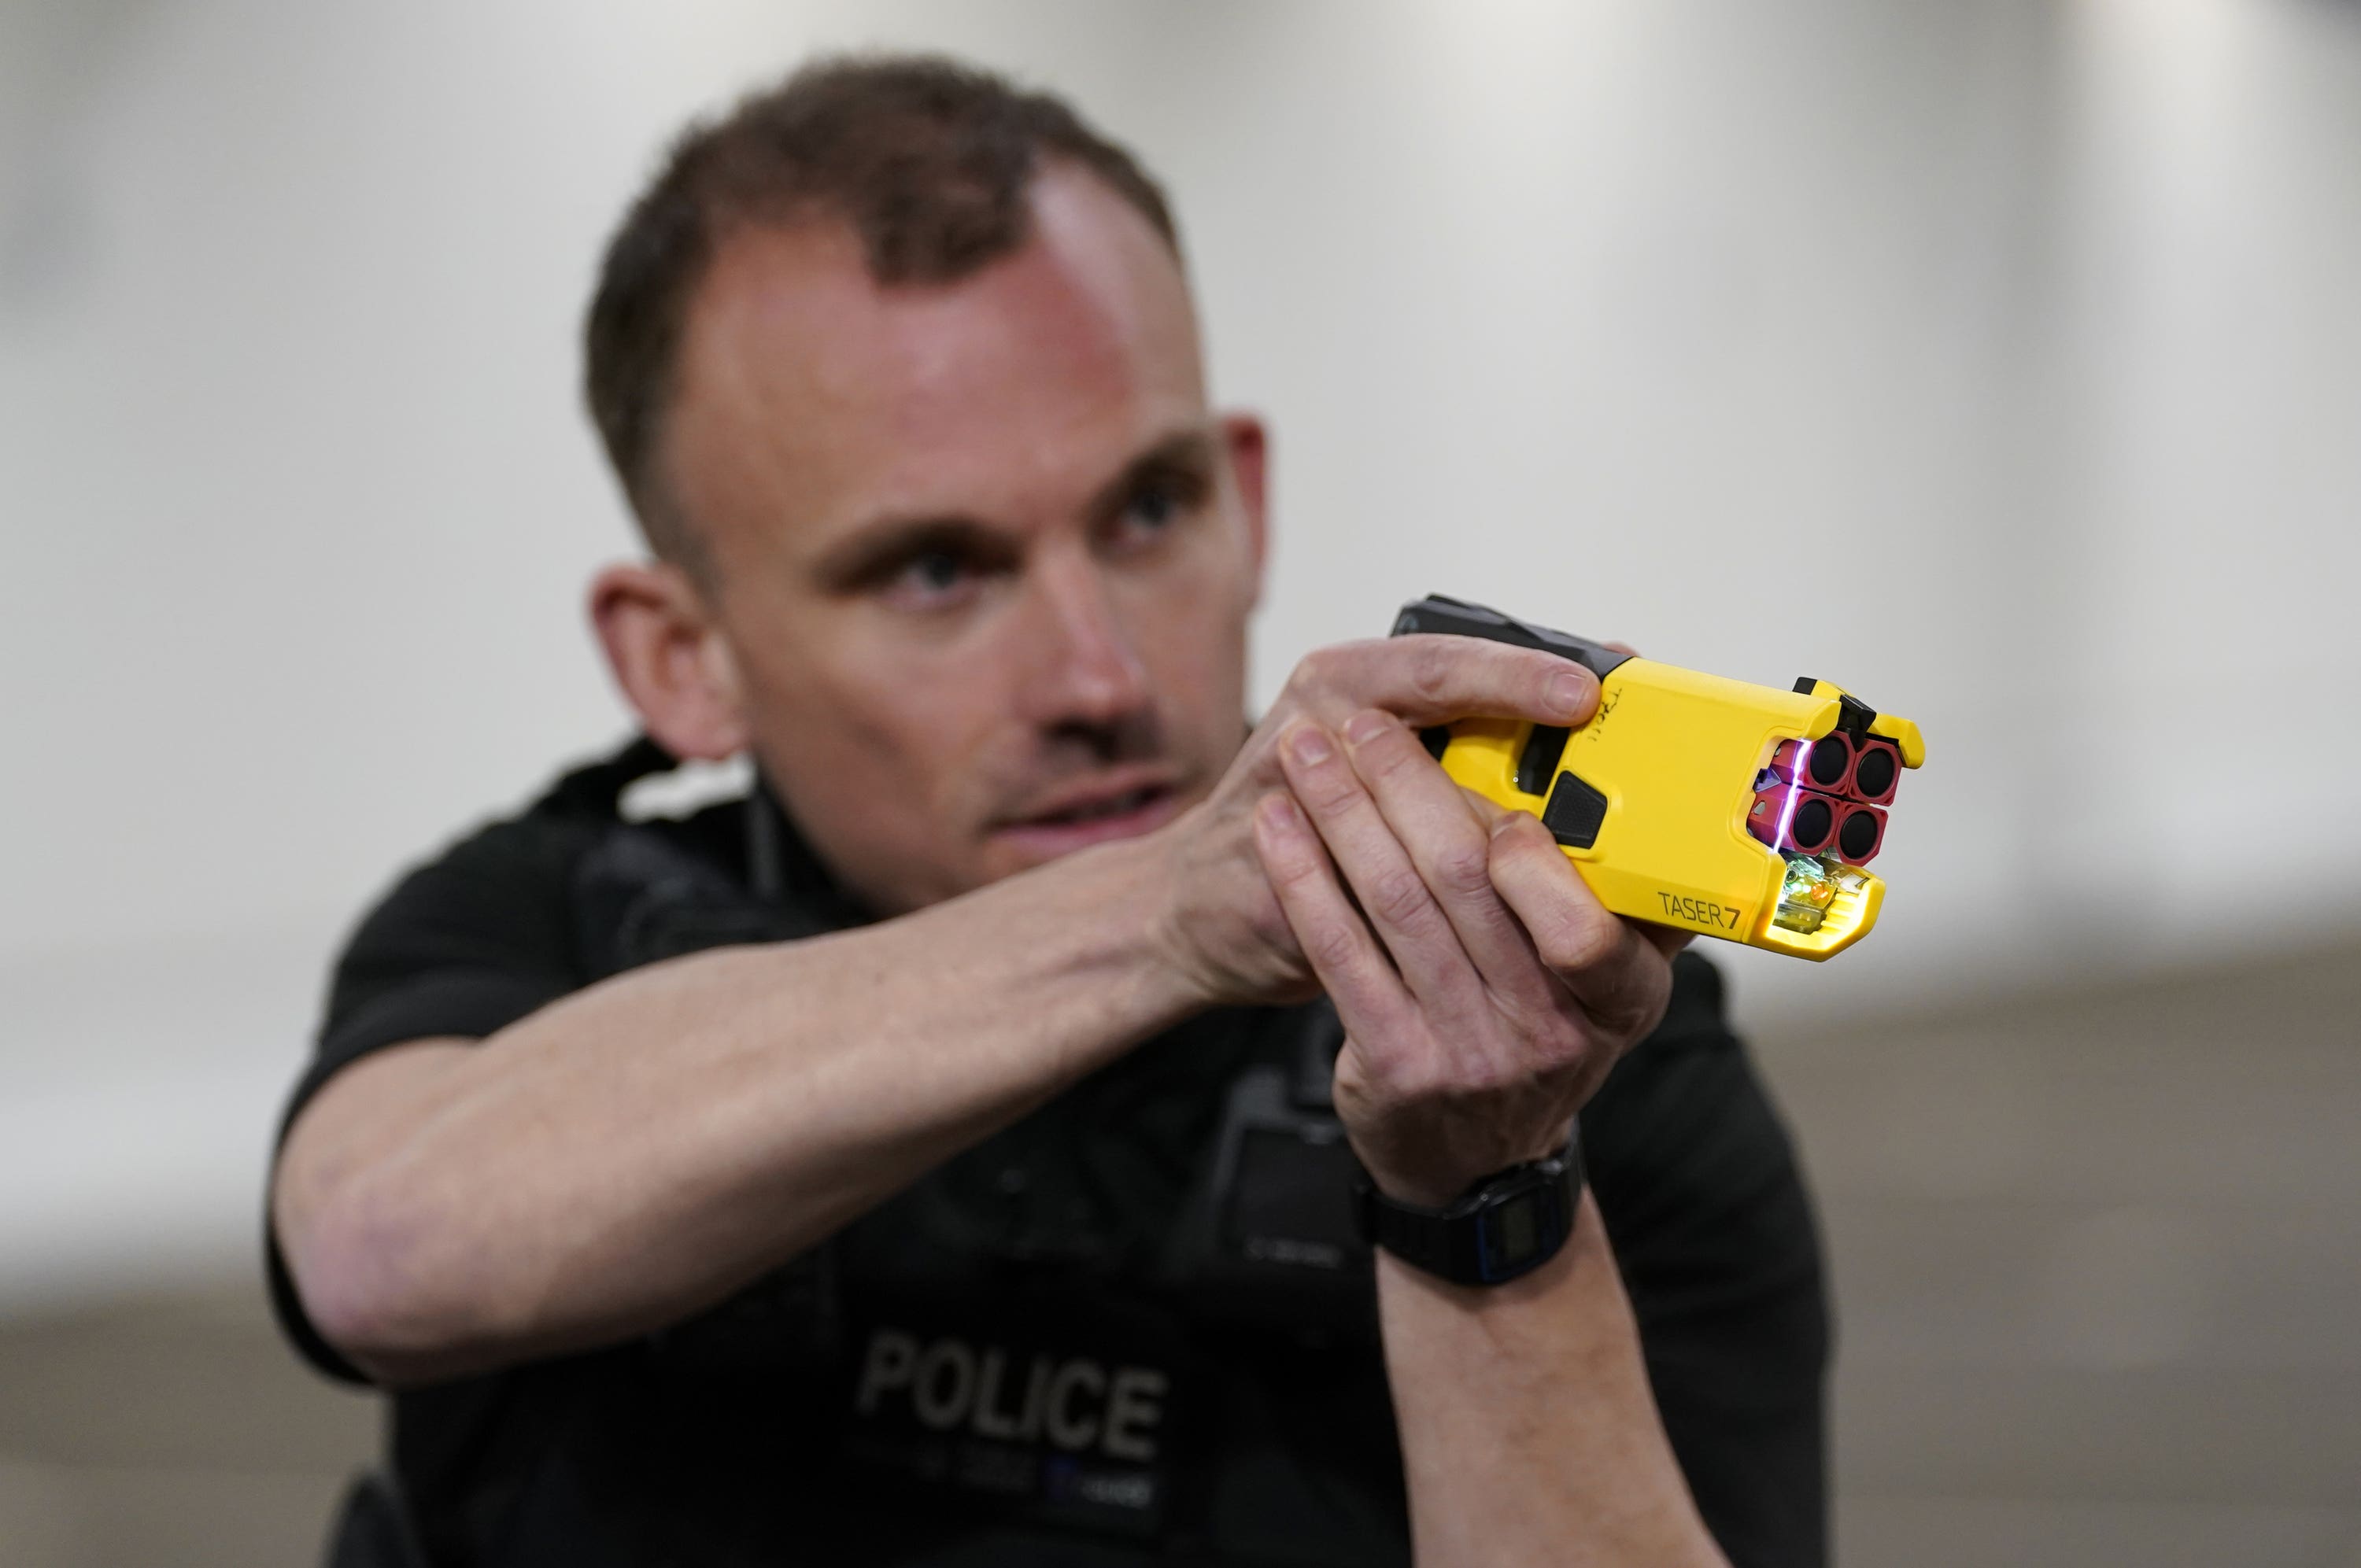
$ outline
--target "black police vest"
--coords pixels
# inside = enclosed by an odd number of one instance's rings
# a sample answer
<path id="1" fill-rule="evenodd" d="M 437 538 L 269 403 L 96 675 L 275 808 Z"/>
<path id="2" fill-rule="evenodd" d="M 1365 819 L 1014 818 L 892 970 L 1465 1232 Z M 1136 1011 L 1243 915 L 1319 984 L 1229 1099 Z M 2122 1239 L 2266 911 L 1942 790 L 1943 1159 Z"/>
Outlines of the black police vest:
<path id="1" fill-rule="evenodd" d="M 486 1440 L 470 1455 L 474 1544 L 518 1561 L 547 1549 L 580 1563 L 1378 1563 L 1408 1561 L 1399 1451 L 1378 1345 L 1370 1258 L 1349 1224 L 1350 1159 L 1327 1088 L 1342 1031 L 1325 1004 L 1212 1013 L 1144 1045 L 709 1311 L 628 1345 L 504 1374 Z M 577 864 L 577 944 L 593 978 L 724 944 L 809 937 L 861 919 L 761 793 L 749 804 L 745 878 L 659 830 L 616 821 Z"/>

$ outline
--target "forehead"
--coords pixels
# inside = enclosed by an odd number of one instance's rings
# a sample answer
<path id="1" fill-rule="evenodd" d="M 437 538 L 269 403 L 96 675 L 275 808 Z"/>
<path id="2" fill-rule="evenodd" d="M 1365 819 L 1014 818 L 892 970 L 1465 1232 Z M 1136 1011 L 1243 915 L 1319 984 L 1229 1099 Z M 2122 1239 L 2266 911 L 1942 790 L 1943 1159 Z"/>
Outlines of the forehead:
<path id="1" fill-rule="evenodd" d="M 1084 172 L 1051 166 L 1032 185 L 1032 232 L 1020 248 L 951 283 L 882 287 L 870 278 L 851 227 L 831 222 L 741 232 L 725 240 L 688 312 L 664 453 L 675 494 L 719 554 L 786 529 L 814 548 L 870 515 L 1025 510 L 1057 504 L 1073 486 L 1094 486 L 1136 449 L 1203 419 L 1204 400 L 1196 329 L 1185 283 L 1170 250 L 1139 214 Z"/>

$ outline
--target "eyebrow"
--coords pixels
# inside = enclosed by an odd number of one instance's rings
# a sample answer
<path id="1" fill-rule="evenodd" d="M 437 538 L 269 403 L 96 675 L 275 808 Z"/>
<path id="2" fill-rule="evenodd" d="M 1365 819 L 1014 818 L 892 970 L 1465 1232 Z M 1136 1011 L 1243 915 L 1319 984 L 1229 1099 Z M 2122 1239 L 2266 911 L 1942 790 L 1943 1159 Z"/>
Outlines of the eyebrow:
<path id="1" fill-rule="evenodd" d="M 1016 531 L 966 514 L 946 514 L 880 518 L 862 523 L 820 554 L 813 567 L 817 579 L 830 591 L 849 590 L 880 580 L 914 558 L 939 550 L 991 561 L 1015 558 L 1021 547 Z M 1149 478 L 1182 476 L 1210 484 L 1218 446 L 1211 430 L 1199 428 L 1172 433 L 1131 458 L 1116 475 L 1093 492 L 1083 511 L 1093 525 L 1116 516 L 1139 487 Z"/>

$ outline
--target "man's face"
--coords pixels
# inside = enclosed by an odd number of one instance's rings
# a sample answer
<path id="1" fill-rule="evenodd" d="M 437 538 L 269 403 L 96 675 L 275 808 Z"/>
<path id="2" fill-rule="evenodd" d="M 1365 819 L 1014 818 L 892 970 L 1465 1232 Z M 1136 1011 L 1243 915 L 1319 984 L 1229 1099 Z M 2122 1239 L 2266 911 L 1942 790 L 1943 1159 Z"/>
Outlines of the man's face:
<path id="1" fill-rule="evenodd" d="M 832 870 L 881 913 L 914 909 L 1093 843 L 1151 830 L 1207 793 L 1244 736 L 1245 625 L 1257 591 L 1262 550 L 1259 429 L 1208 413 L 1192 310 L 1176 261 L 1143 217 L 1086 174 L 1052 164 L 1033 183 L 1034 232 L 1020 250 L 950 284 L 881 288 L 868 276 L 853 233 L 833 223 L 741 232 L 726 240 L 690 309 L 664 455 L 672 492 L 710 554 L 708 607 L 730 652 L 742 715 L 764 773 Z"/>

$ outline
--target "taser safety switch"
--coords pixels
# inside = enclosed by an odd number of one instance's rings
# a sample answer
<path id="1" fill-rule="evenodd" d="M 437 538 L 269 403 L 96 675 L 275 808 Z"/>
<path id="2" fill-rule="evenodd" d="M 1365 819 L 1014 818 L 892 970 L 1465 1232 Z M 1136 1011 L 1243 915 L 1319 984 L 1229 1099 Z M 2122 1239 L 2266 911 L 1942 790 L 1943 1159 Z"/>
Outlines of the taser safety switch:
<path id="1" fill-rule="evenodd" d="M 1875 710 L 1839 686 L 1805 676 L 1789 692 L 1656 663 L 1439 595 L 1403 607 L 1393 635 L 1440 633 L 1480 637 L 1558 654 L 1587 668 L 1600 679 L 1599 705 L 1588 722 L 1575 729 L 1477 717 L 1423 732 L 1426 743 L 1454 780 L 1502 806 L 1539 816 L 1604 905 L 1621 915 L 1812 959 L 1823 959 L 1863 937 L 1876 922 L 1885 884 L 1864 868 L 1880 852 L 1901 771 L 1922 765 L 1924 742 L 1914 722 Z"/>

